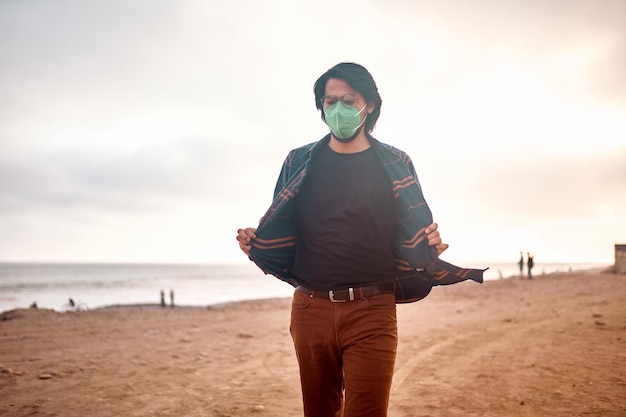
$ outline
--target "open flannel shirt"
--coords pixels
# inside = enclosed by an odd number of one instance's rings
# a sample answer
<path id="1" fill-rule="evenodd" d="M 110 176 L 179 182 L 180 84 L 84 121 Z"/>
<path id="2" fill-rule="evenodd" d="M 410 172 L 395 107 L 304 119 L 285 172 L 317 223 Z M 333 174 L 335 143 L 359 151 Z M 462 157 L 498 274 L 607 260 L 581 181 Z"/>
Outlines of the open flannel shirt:
<path id="1" fill-rule="evenodd" d="M 401 275 L 407 271 L 425 270 L 432 279 L 432 285 L 449 285 L 469 279 L 482 283 L 484 270 L 461 268 L 438 259 L 436 248 L 428 246 L 425 230 L 433 221 L 432 214 L 424 199 L 411 158 L 403 151 L 369 137 L 376 154 L 391 182 L 397 209 L 394 248 L 395 267 Z M 284 162 L 275 188 L 273 202 L 261 220 L 251 244 L 250 257 L 260 269 L 294 286 L 299 284 L 297 278 L 293 276 L 292 269 L 298 238 L 298 231 L 294 200 L 315 156 L 317 150 L 329 143 L 330 134 L 322 139 L 293 150 L 288 155 Z"/>

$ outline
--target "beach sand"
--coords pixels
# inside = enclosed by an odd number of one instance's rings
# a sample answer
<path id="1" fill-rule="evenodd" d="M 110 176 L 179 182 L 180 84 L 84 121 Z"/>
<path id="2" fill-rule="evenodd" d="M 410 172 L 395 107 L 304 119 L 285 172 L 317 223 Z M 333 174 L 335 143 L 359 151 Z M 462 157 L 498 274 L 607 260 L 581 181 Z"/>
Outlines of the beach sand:
<path id="1" fill-rule="evenodd" d="M 0 314 L 0 416 L 262 416 L 283 417 L 301 415 L 299 376 L 288 328 L 290 300 L 282 299 L 235 303 L 211 308 L 115 309 L 65 313 L 39 309 L 14 310 Z M 511 278 L 477 284 L 470 282 L 434 289 L 427 299 L 416 303 L 398 306 L 399 348 L 388 416 L 626 416 L 626 275 L 592 271 L 587 272 L 538 276 L 531 280 Z"/>

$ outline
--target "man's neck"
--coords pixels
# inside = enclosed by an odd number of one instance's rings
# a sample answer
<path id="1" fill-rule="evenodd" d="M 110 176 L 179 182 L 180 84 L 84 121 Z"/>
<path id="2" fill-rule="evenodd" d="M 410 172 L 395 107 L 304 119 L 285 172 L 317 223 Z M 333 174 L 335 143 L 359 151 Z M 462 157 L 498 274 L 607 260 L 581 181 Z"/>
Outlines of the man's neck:
<path id="1" fill-rule="evenodd" d="M 346 154 L 353 153 L 357 153 L 368 149 L 371 145 L 364 132 L 365 131 L 361 131 L 358 136 L 349 142 L 345 143 L 338 141 L 332 134 L 330 139 L 329 146 L 334 152 Z"/>

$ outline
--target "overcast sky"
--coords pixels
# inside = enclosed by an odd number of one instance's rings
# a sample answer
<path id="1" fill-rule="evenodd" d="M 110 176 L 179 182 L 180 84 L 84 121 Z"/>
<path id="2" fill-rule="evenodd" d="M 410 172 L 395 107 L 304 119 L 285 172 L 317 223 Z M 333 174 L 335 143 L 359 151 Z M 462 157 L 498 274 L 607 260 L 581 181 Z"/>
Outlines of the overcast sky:
<path id="1" fill-rule="evenodd" d="M 87 1 L 0 1 L 0 261 L 246 262 L 234 238 L 238 227 L 255 226 L 269 205 L 281 163 L 290 149 L 320 139 L 328 130 L 315 110 L 312 86 L 319 75 L 340 61 L 355 61 L 367 67 L 375 78 L 384 102 L 374 137 L 403 149 L 412 157 L 427 200 L 449 249 L 441 258 L 450 262 L 516 261 L 520 250 L 534 252 L 538 262 L 613 262 L 614 243 L 626 243 L 626 0 L 337 1 L 125 0 Z"/>

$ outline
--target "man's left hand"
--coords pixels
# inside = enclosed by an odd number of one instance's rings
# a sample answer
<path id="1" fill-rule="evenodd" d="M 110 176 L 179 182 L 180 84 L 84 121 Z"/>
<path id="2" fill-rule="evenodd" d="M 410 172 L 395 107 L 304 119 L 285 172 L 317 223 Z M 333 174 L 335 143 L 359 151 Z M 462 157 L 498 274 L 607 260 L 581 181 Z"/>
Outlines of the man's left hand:
<path id="1" fill-rule="evenodd" d="M 435 246 L 437 250 L 437 254 L 440 255 L 447 249 L 448 249 L 449 245 L 445 243 L 443 243 L 438 230 L 438 223 L 434 223 L 427 227 L 425 231 L 428 241 L 428 246 Z"/>

